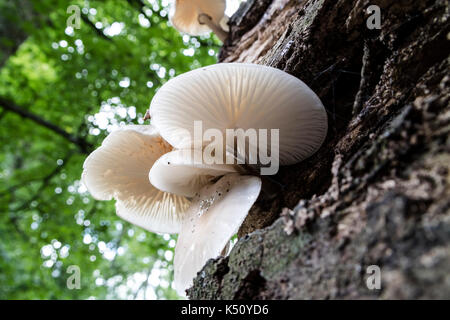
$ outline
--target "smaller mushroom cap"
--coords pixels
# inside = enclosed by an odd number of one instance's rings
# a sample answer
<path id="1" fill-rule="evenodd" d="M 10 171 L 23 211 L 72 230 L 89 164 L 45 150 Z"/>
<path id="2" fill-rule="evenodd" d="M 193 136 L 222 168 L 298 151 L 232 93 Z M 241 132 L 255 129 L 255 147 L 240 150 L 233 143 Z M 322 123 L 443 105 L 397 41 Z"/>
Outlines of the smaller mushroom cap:
<path id="1" fill-rule="evenodd" d="M 216 164 L 211 161 L 207 165 L 202 157 L 204 156 L 202 150 L 182 149 L 184 150 L 175 150 L 164 155 L 155 162 L 149 173 L 150 183 L 160 190 L 188 197 L 193 197 L 204 186 L 214 178 L 220 176 L 238 171 L 236 166 L 224 164 Z"/>
<path id="2" fill-rule="evenodd" d="M 171 14 L 171 21 L 174 27 L 181 32 L 183 32 L 192 35 L 201 35 L 211 31 L 207 25 L 198 23 L 198 16 L 203 13 L 209 15 L 214 23 L 218 25 L 221 23 L 226 7 L 226 0 L 175 0 L 175 5 Z"/>
<path id="3" fill-rule="evenodd" d="M 176 291 L 181 292 L 191 286 L 194 278 L 208 260 L 219 256 L 231 238 L 238 230 L 258 196 L 261 188 L 261 178 L 250 176 L 244 176 L 237 174 L 228 174 L 215 183 L 205 186 L 193 200 L 192 205 L 185 215 L 175 250 L 174 265 L 174 283 Z"/>
<path id="4" fill-rule="evenodd" d="M 93 152 L 85 161 L 83 168 L 82 180 L 93 197 L 98 200 L 116 200 L 116 214 L 125 220 L 152 232 L 171 233 L 179 232 L 181 225 L 182 214 L 190 206 L 190 201 L 184 197 L 171 194 L 161 191 L 153 187 L 148 180 L 148 174 L 152 165 L 158 158 L 172 149 L 170 145 L 164 141 L 153 127 L 148 125 L 134 125 L 125 127 L 113 132 L 103 141 L 102 146 Z"/>

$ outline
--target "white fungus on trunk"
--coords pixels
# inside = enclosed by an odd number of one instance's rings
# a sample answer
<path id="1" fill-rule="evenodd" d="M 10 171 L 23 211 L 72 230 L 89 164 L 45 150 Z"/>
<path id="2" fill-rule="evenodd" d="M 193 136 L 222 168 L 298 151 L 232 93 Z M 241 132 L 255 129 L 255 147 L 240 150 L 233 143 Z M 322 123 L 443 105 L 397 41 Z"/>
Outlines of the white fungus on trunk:
<path id="1" fill-rule="evenodd" d="M 175 0 L 175 4 L 170 15 L 170 19 L 173 25 L 177 30 L 194 36 L 206 34 L 212 30 L 223 43 L 229 34 L 222 28 L 223 22 L 227 19 L 225 15 L 226 4 L 226 0 Z"/>
<path id="2" fill-rule="evenodd" d="M 148 179 L 148 174 L 154 162 L 164 154 L 171 151 L 172 147 L 164 141 L 153 127 L 148 125 L 131 125 L 113 132 L 103 141 L 102 146 L 93 152 L 84 162 L 82 180 L 93 197 L 98 200 L 116 200 L 116 213 L 123 219 L 152 232 L 169 233 L 179 233 L 183 212 L 189 207 L 190 201 L 184 197 L 164 192 L 151 185 Z"/>
<path id="3" fill-rule="evenodd" d="M 122 218 L 150 231 L 164 233 L 179 233 L 174 259 L 175 287 L 180 292 L 192 285 L 192 280 L 208 260 L 219 256 L 241 225 L 261 191 L 261 181 L 251 160 L 260 159 L 261 153 L 273 157 L 276 148 L 276 164 L 287 165 L 296 163 L 310 156 L 319 149 L 327 134 L 327 115 L 321 101 L 307 85 L 300 80 L 280 70 L 260 65 L 231 63 L 214 65 L 189 72 L 172 79 L 162 86 L 152 100 L 149 112 L 152 125 L 126 127 L 110 134 L 99 148 L 86 159 L 82 179 L 94 198 L 101 200 L 116 200 L 116 212 Z M 225 3 L 221 0 L 177 0 L 177 4 L 194 10 L 192 15 L 196 17 L 207 10 L 209 5 Z M 272 132 L 276 140 L 266 139 L 267 145 L 253 142 L 246 153 L 247 130 Z M 239 131 L 230 142 L 227 133 L 228 129 Z M 198 131 L 215 131 L 205 140 L 202 133 L 198 137 Z M 207 12 L 215 21 L 223 16 L 223 7 L 216 17 Z M 238 163 L 223 161 L 230 158 L 242 160 Z M 226 139 L 219 144 L 216 139 L 216 134 Z M 219 163 L 210 160 L 217 157 Z M 195 127 L 200 122 L 202 129 Z"/>
<path id="4" fill-rule="evenodd" d="M 182 292 L 192 285 L 193 279 L 209 259 L 218 257 L 226 246 L 233 235 L 237 233 L 239 228 L 259 194 L 261 187 L 261 180 L 257 177 L 234 174 L 228 174 L 215 183 L 206 185 L 193 200 L 191 207 L 185 214 L 175 250 L 174 263 L 174 284 L 177 291 Z"/>
<path id="5" fill-rule="evenodd" d="M 152 122 L 168 142 L 176 148 L 186 148 L 193 147 L 195 142 L 191 137 L 195 137 L 194 122 L 201 120 L 203 130 L 218 129 L 226 136 L 226 129 L 265 129 L 269 131 L 279 128 L 279 145 L 273 146 L 279 150 L 279 164 L 284 165 L 295 164 L 314 154 L 322 144 L 327 134 L 327 117 L 325 109 L 317 95 L 303 82 L 290 74 L 274 68 L 254 64 L 222 63 L 190 71 L 172 79 L 162 86 L 152 100 L 150 107 Z M 273 147 L 269 139 L 266 152 Z"/>

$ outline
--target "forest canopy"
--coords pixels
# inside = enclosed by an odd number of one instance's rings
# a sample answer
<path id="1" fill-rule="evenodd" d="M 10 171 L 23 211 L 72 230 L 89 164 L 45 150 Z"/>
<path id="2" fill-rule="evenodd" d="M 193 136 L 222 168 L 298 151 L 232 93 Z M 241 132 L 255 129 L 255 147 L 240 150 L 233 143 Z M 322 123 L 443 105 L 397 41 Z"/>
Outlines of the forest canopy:
<path id="1" fill-rule="evenodd" d="M 122 220 L 115 214 L 114 201 L 100 202 L 94 200 L 80 181 L 83 163 L 87 155 L 99 146 L 107 134 L 124 124 L 143 124 L 142 119 L 155 92 L 171 78 L 187 71 L 216 62 L 220 41 L 214 36 L 191 37 L 181 34 L 169 25 L 169 0 L 75 0 L 71 1 L 51 0 L 24 0 L 16 1 L 0 0 L 0 219 L 0 299 L 130 299 L 179 298 L 171 285 L 173 273 L 172 262 L 176 236 L 149 233 Z M 69 266 L 78 266 L 81 273 L 80 289 L 68 290 L 67 283 Z M 80 9 L 80 28 L 73 27 L 67 22 L 71 15 L 69 5 Z M 234 0 L 228 3 L 228 9 L 234 10 L 240 1 Z"/>

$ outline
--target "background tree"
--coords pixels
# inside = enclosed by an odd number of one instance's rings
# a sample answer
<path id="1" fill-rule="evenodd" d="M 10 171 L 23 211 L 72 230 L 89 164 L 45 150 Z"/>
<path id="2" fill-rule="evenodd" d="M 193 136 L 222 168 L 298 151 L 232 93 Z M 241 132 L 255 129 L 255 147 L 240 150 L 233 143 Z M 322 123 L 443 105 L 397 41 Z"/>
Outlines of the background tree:
<path id="1" fill-rule="evenodd" d="M 16 1 L 0 0 L 0 279 L 0 299 L 157 298 L 178 298 L 171 286 L 174 237 L 149 233 L 131 225 L 116 217 L 113 202 L 94 202 L 79 180 L 84 159 L 104 138 L 113 129 L 125 123 L 142 123 L 142 118 L 155 91 L 171 77 L 201 66 L 215 63 L 219 43 L 214 38 L 182 36 L 168 24 L 168 1 L 144 0 L 115 1 L 111 0 L 93 1 L 24 0 Z M 66 287 L 67 269 L 71 265 L 79 265 L 81 272 L 81 290 L 70 290 Z M 80 7 L 81 19 L 80 30 L 67 25 L 69 4 Z"/>

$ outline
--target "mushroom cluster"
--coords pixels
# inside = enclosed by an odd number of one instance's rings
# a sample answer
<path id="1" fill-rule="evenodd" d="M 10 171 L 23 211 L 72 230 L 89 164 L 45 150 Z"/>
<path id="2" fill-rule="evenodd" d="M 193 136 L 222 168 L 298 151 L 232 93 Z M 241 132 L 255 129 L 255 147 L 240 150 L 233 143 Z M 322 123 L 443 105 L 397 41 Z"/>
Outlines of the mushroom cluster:
<path id="1" fill-rule="evenodd" d="M 220 132 L 230 129 L 244 129 L 279 130 L 279 140 L 268 144 L 278 150 L 277 157 L 272 159 L 282 165 L 294 164 L 310 156 L 318 150 L 327 135 L 327 116 L 320 99 L 300 80 L 278 69 L 259 65 L 230 63 L 214 65 L 191 71 L 170 80 L 158 90 L 151 103 L 149 111 L 151 125 L 127 126 L 110 134 L 100 147 L 85 160 L 82 180 L 94 198 L 101 200 L 116 199 L 116 213 L 124 219 L 150 231 L 164 233 L 178 233 L 174 262 L 175 275 L 174 286 L 180 293 L 189 287 L 197 273 L 209 259 L 218 257 L 236 233 L 260 193 L 262 181 L 257 171 L 247 165 L 246 148 L 225 142 L 223 155 L 246 160 L 240 163 L 216 163 L 204 152 L 211 141 L 196 141 L 194 122 L 201 121 L 205 129 L 213 128 Z M 255 146 L 256 154 L 269 152 L 259 144 Z M 256 167 L 266 165 L 257 161 Z"/>

